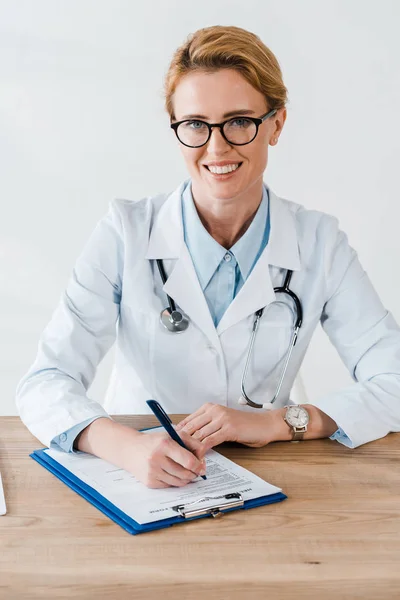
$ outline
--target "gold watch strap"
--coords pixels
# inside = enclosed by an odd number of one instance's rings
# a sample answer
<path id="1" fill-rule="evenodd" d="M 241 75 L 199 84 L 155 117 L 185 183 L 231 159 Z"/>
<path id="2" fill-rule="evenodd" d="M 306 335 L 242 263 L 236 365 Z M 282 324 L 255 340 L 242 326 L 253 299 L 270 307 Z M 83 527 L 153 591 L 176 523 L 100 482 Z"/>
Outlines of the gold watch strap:
<path id="1" fill-rule="evenodd" d="M 293 434 L 292 441 L 299 441 L 303 440 L 305 432 L 305 430 L 297 431 L 293 430 Z"/>

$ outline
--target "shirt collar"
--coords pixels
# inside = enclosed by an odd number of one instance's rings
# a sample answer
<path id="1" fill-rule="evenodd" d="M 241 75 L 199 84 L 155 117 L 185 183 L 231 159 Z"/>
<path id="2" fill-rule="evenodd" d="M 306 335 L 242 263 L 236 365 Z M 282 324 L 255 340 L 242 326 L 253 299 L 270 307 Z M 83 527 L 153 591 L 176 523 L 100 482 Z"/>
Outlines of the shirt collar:
<path id="1" fill-rule="evenodd" d="M 191 188 L 191 180 L 189 180 L 182 193 L 182 217 L 185 242 L 189 251 L 201 286 L 204 291 L 227 251 L 207 232 L 199 217 L 193 199 Z M 232 247 L 230 251 L 235 257 L 239 266 L 243 279 L 246 280 L 268 240 L 269 228 L 269 200 L 267 187 L 263 184 L 263 195 L 260 205 L 249 227 L 244 234 Z"/>
<path id="2" fill-rule="evenodd" d="M 243 280 L 246 280 L 268 241 L 269 231 L 269 205 L 267 188 L 263 184 L 263 193 L 261 202 L 257 211 L 250 225 L 244 234 L 234 245 L 230 250 L 234 255 L 239 265 Z"/>

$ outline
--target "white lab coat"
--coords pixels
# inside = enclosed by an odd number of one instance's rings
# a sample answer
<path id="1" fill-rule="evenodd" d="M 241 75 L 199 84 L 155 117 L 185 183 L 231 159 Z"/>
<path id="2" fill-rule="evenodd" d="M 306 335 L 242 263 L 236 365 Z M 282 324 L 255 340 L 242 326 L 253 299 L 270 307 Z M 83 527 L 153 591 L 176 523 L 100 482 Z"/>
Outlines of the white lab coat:
<path id="1" fill-rule="evenodd" d="M 287 268 L 294 270 L 290 288 L 300 297 L 304 313 L 303 324 L 292 355 L 276 408 L 290 403 L 291 389 L 314 331 L 320 321 L 356 383 L 312 402 L 332 418 L 349 436 L 353 448 L 400 429 L 400 328 L 383 305 L 334 217 L 278 197 L 269 187 L 271 228 L 269 242 L 244 285 L 215 328 L 183 237 L 180 197 L 185 181 L 171 194 L 145 198 L 139 201 L 115 200 L 110 203 L 109 212 L 97 225 L 76 264 L 66 290 L 40 340 L 37 359 L 18 386 L 17 405 L 23 422 L 43 444 L 49 445 L 52 437 L 95 415 L 150 413 L 144 400 L 156 398 L 168 413 L 191 413 L 208 401 L 240 410 L 258 411 L 249 407 L 239 406 L 240 384 L 255 312 L 266 306 L 258 331 L 246 386 L 247 394 L 257 402 L 268 401 L 274 393 L 291 336 L 294 313 L 290 299 L 278 294 L 275 301 L 274 287 L 282 285 Z M 86 392 L 93 380 L 97 366 L 116 338 L 116 357 L 112 380 L 107 398 L 89 399 Z M 159 321 L 160 312 L 167 304 L 167 292 L 190 318 L 190 326 L 184 333 L 173 334 L 165 330 Z M 155 261 L 162 258 L 169 280 L 162 286 Z"/>

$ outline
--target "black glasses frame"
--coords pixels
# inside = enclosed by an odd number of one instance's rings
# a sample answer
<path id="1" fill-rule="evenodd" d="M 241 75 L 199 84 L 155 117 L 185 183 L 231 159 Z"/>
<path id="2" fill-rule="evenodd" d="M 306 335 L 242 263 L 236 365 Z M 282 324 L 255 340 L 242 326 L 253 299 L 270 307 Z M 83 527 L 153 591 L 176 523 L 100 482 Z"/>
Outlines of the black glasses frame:
<path id="1" fill-rule="evenodd" d="M 201 147 L 209 142 L 212 132 L 212 128 L 216 127 L 220 129 L 221 134 L 226 141 L 230 144 L 240 146 L 249 144 L 254 140 L 258 133 L 259 126 L 268 118 L 274 115 L 278 109 L 274 109 L 257 118 L 245 115 L 239 115 L 235 117 L 232 117 L 220 123 L 215 123 L 211 124 L 200 119 L 186 119 L 175 123 L 171 123 L 170 127 L 174 130 L 179 142 L 188 147 L 195 148 Z M 232 142 L 225 136 L 223 128 L 226 123 L 242 118 L 250 120 L 256 125 L 256 129 L 254 137 L 250 141 L 240 144 Z M 178 127 L 184 122 L 197 122 L 205 124 L 208 128 L 208 136 L 204 143 L 197 146 L 192 146 L 183 142 L 178 135 Z"/>

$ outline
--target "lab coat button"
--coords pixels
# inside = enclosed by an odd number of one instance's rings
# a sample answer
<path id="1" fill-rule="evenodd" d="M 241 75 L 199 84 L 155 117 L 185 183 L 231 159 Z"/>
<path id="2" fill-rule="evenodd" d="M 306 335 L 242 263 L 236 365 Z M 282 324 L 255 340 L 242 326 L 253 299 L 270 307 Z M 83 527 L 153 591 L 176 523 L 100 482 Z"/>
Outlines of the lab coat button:
<path id="1" fill-rule="evenodd" d="M 67 439 L 67 435 L 64 433 L 62 433 L 62 435 L 61 433 L 59 437 L 60 441 L 61 442 L 65 442 Z"/>

